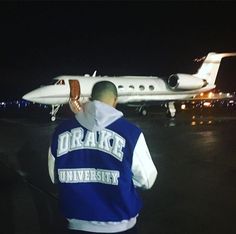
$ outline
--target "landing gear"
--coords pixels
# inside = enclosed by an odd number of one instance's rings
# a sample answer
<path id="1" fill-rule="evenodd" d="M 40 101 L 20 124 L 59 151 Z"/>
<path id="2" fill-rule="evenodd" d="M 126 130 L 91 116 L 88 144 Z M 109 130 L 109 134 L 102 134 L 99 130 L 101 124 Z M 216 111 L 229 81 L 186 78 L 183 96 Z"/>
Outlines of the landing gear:
<path id="1" fill-rule="evenodd" d="M 167 106 L 167 112 L 166 112 L 168 117 L 170 118 L 174 118 L 176 114 L 176 109 L 174 105 L 174 102 L 168 102 L 166 106 Z"/>
<path id="2" fill-rule="evenodd" d="M 56 116 L 51 116 L 51 120 L 53 123 L 56 119 Z"/>
<path id="3" fill-rule="evenodd" d="M 60 107 L 60 105 L 52 105 L 52 109 L 50 113 L 51 117 L 51 121 L 53 121 L 53 123 L 56 119 L 56 114 L 58 111 Z"/>
<path id="4" fill-rule="evenodd" d="M 143 116 L 147 116 L 148 112 L 147 108 L 143 105 L 144 106 L 142 106 L 138 108 L 138 112 Z"/>
<path id="5" fill-rule="evenodd" d="M 146 108 L 142 108 L 140 112 L 142 116 L 147 116 L 148 112 Z"/>

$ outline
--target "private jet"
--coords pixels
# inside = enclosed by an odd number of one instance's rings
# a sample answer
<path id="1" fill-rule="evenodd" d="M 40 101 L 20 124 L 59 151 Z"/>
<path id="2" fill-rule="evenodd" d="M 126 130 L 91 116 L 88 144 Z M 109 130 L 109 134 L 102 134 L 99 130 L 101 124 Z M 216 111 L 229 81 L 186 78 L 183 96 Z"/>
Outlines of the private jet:
<path id="1" fill-rule="evenodd" d="M 201 59 L 202 63 L 196 74 L 189 74 L 179 73 L 171 75 L 166 79 L 155 76 L 96 76 L 96 70 L 92 76 L 86 74 L 82 76 L 63 75 L 54 78 L 55 81 L 53 85 L 42 86 L 26 94 L 22 97 L 23 99 L 35 103 L 46 104 L 52 106 L 51 115 L 51 120 L 55 122 L 57 113 L 61 105 L 69 103 L 72 92 L 76 93 L 76 97 L 79 101 L 82 104 L 88 101 L 94 84 L 99 81 L 106 80 L 112 81 L 116 85 L 118 92 L 118 103 L 128 105 L 136 105 L 138 111 L 143 115 L 147 115 L 147 107 L 149 102 L 165 102 L 166 104 L 167 114 L 172 118 L 174 118 L 176 114 L 175 101 L 189 100 L 200 94 L 211 90 L 216 87 L 215 82 L 216 78 L 222 58 L 232 56 L 236 56 L 236 53 L 219 53 L 211 52 Z"/>

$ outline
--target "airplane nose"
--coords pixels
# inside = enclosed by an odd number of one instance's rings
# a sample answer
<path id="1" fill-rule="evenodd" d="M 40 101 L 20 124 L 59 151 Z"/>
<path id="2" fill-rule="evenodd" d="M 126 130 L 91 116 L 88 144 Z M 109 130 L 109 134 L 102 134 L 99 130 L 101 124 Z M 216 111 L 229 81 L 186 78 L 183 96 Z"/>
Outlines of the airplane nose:
<path id="1" fill-rule="evenodd" d="M 26 94 L 22 97 L 22 99 L 33 102 L 33 100 L 35 97 L 36 96 L 31 93 L 33 92 L 30 92 Z"/>
<path id="2" fill-rule="evenodd" d="M 68 102 L 69 100 L 70 90 L 68 86 L 52 85 L 48 86 L 41 87 L 30 92 L 25 94 L 22 98 L 25 100 L 33 102 L 42 104 L 55 105 L 63 104 Z"/>

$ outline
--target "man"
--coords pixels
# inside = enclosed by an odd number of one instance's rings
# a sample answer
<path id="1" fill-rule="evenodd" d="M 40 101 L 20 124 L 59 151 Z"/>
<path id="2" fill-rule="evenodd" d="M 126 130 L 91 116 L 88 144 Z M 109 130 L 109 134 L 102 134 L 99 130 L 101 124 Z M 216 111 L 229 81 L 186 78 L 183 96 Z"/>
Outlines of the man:
<path id="1" fill-rule="evenodd" d="M 115 108 L 117 101 L 117 90 L 115 85 L 109 81 L 102 81 L 95 84 L 92 90 L 91 99 L 78 113 L 76 113 L 74 118 L 63 122 L 57 127 L 54 133 L 49 151 L 49 172 L 52 182 L 58 184 L 59 192 L 59 201 L 62 212 L 68 221 L 68 228 L 73 233 L 136 233 L 135 223 L 142 206 L 136 187 L 147 189 L 151 188 L 157 176 L 157 171 L 154 165 L 147 147 L 144 136 L 140 129 L 125 119 L 122 113 Z"/>

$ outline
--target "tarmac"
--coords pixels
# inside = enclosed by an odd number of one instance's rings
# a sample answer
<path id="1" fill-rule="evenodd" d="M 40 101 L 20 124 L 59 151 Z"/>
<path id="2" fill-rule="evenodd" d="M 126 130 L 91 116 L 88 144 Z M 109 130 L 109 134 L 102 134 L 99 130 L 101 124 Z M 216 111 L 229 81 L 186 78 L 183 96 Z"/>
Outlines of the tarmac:
<path id="1" fill-rule="evenodd" d="M 175 119 L 168 120 L 162 113 L 153 111 L 147 117 L 142 117 L 129 112 L 125 113 L 130 120 L 142 128 L 154 162 L 159 172 L 157 180 L 152 188 L 146 191 L 140 191 L 144 204 L 143 209 L 138 219 L 139 234 L 209 234 L 236 233 L 235 221 L 236 199 L 236 146 L 235 142 L 236 124 L 236 110 L 228 112 L 180 112 Z M 66 223 L 58 209 L 56 188 L 50 181 L 47 169 L 47 153 L 53 131 L 59 122 L 63 120 L 62 116 L 55 122 L 51 122 L 45 116 L 38 113 L 34 115 L 0 115 L 0 184 L 1 188 L 0 197 L 0 234 L 38 234 L 65 233 Z"/>

